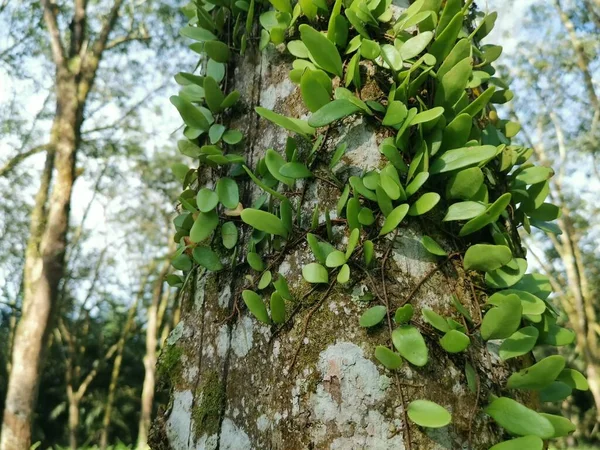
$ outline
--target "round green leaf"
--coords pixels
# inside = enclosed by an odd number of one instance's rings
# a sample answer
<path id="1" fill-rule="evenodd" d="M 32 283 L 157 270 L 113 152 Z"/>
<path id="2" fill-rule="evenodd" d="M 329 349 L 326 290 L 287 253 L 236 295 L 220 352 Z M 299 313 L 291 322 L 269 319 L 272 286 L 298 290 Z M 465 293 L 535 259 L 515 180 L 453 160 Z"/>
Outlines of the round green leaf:
<path id="1" fill-rule="evenodd" d="M 309 178 L 313 176 L 312 172 L 305 166 L 307 165 L 297 162 L 289 162 L 280 167 L 279 171 L 281 175 L 292 179 L 296 179 Z"/>
<path id="2" fill-rule="evenodd" d="M 270 304 L 271 318 L 275 324 L 281 324 L 285 322 L 286 311 L 285 310 L 285 303 L 281 295 L 277 292 L 272 292 L 270 299 Z"/>
<path id="3" fill-rule="evenodd" d="M 332 268 L 338 267 L 341 266 L 346 263 L 346 257 L 344 253 L 340 251 L 336 250 L 328 254 L 326 261 L 326 266 Z"/>
<path id="4" fill-rule="evenodd" d="M 453 204 L 449 207 L 445 217 L 444 216 L 443 221 L 448 221 L 469 220 L 478 216 L 482 214 L 486 211 L 486 206 L 482 203 L 471 201 L 466 201 Z"/>
<path id="5" fill-rule="evenodd" d="M 287 47 L 291 54 L 299 58 L 308 59 L 309 57 L 309 52 L 305 44 L 300 40 L 294 40 L 287 43 Z"/>
<path id="6" fill-rule="evenodd" d="M 260 271 L 264 270 L 265 266 L 264 262 L 259 254 L 255 252 L 248 252 L 248 254 L 246 255 L 248 263 L 253 270 L 260 272 Z"/>
<path id="7" fill-rule="evenodd" d="M 545 388 L 553 382 L 563 370 L 565 365 L 565 360 L 563 356 L 559 355 L 553 355 L 545 358 L 533 365 L 511 375 L 507 382 L 507 387 L 512 389 L 539 390 Z"/>
<path id="8" fill-rule="evenodd" d="M 446 151 L 431 164 L 429 172 L 432 174 L 444 173 L 477 165 L 494 157 L 497 152 L 497 147 L 489 145 L 483 145 L 485 146 L 465 147 Z"/>
<path id="9" fill-rule="evenodd" d="M 200 246 L 193 249 L 192 255 L 195 261 L 201 266 L 211 271 L 217 271 L 222 270 L 223 266 L 218 255 L 208 247 Z"/>
<path id="10" fill-rule="evenodd" d="M 408 211 L 408 215 L 413 216 L 418 216 L 424 214 L 428 212 L 436 206 L 440 199 L 440 195 L 434 192 L 429 192 L 423 194 L 416 202 L 411 205 Z"/>
<path id="11" fill-rule="evenodd" d="M 557 381 L 560 381 L 570 386 L 571 388 L 583 391 L 589 390 L 589 385 L 585 377 L 579 371 L 572 369 L 567 368 L 562 371 L 557 378 Z"/>
<path id="12" fill-rule="evenodd" d="M 216 62 L 225 63 L 229 60 L 230 55 L 230 51 L 228 46 L 224 43 L 216 40 L 205 42 L 204 46 L 204 50 L 209 57 Z"/>
<path id="13" fill-rule="evenodd" d="M 486 226 L 497 221 L 500 215 L 506 208 L 509 204 L 511 199 L 511 193 L 506 193 L 501 196 L 481 214 L 472 219 L 463 226 L 458 235 L 462 237 L 477 231 Z"/>
<path id="14" fill-rule="evenodd" d="M 554 435 L 554 428 L 549 420 L 538 413 L 510 398 L 504 397 L 500 397 L 493 400 L 489 406 L 485 409 L 486 414 L 492 417 L 496 422 L 510 433 L 516 435 L 523 436 L 534 435 L 544 439 L 548 439 Z"/>
<path id="15" fill-rule="evenodd" d="M 196 199 L 196 203 L 198 208 L 201 212 L 206 213 L 212 210 L 217 206 L 219 199 L 217 194 L 213 191 L 207 188 L 202 188 L 198 193 Z"/>
<path id="16" fill-rule="evenodd" d="M 228 249 L 232 249 L 237 243 L 238 239 L 238 231 L 235 223 L 231 222 L 226 222 L 221 226 L 221 231 L 223 246 Z"/>
<path id="17" fill-rule="evenodd" d="M 424 366 L 428 360 L 428 350 L 422 335 L 418 329 L 410 325 L 401 325 L 392 332 L 392 341 L 399 354 L 406 359 L 412 364 L 416 366 Z"/>
<path id="18" fill-rule="evenodd" d="M 502 303 L 507 296 L 512 295 L 517 295 L 521 301 L 522 307 L 522 314 L 527 315 L 540 315 L 544 313 L 546 309 L 546 304 L 545 302 L 529 292 L 512 289 L 506 289 L 498 292 L 489 297 L 487 303 L 498 306 Z"/>
<path id="19" fill-rule="evenodd" d="M 495 445 L 488 450 L 543 450 L 544 443 L 543 440 L 536 436 L 527 436 L 518 438 L 505 441 Z"/>
<path id="20" fill-rule="evenodd" d="M 181 270 L 185 272 L 189 271 L 191 270 L 193 266 L 192 262 L 190 258 L 187 254 L 181 254 L 175 257 L 174 257 L 172 261 L 171 262 L 172 266 L 177 270 Z"/>
<path id="21" fill-rule="evenodd" d="M 500 358 L 505 361 L 509 359 L 527 354 L 532 350 L 536 343 L 539 333 L 535 327 L 531 326 L 527 326 L 515 332 L 511 336 L 504 340 L 499 349 Z"/>
<path id="22" fill-rule="evenodd" d="M 252 314 L 260 321 L 267 324 L 270 324 L 270 321 L 265 304 L 260 296 L 254 292 L 250 290 L 243 290 L 242 295 L 243 299 L 246 305 Z"/>
<path id="23" fill-rule="evenodd" d="M 411 38 L 404 42 L 400 48 L 400 54 L 403 60 L 411 59 L 419 55 L 427 46 L 433 38 L 433 34 L 431 31 L 427 31 L 418 34 L 417 36 Z"/>
<path id="24" fill-rule="evenodd" d="M 501 245 L 476 244 L 469 247 L 466 252 L 464 258 L 464 266 L 465 270 L 476 270 L 486 272 L 500 268 L 512 260 L 512 252 L 507 246 Z"/>
<path id="25" fill-rule="evenodd" d="M 407 412 L 409 418 L 418 425 L 429 428 L 439 428 L 444 427 L 450 424 L 452 418 L 450 413 L 443 407 L 434 402 L 427 400 L 415 400 L 408 405 Z"/>
<path id="26" fill-rule="evenodd" d="M 408 323 L 412 318 L 414 313 L 414 309 L 411 304 L 407 304 L 397 309 L 395 314 L 394 319 L 397 324 Z"/>
<path id="27" fill-rule="evenodd" d="M 572 394 L 572 388 L 567 384 L 560 381 L 555 381 L 543 389 L 539 391 L 539 400 L 542 402 L 547 402 L 556 403 L 561 402 L 567 398 Z"/>
<path id="28" fill-rule="evenodd" d="M 272 278 L 272 274 L 271 272 L 267 270 L 263 274 L 260 279 L 258 285 L 258 289 L 261 290 L 266 288 L 271 282 Z"/>
<path id="29" fill-rule="evenodd" d="M 479 190 L 483 183 L 484 179 L 482 170 L 478 167 L 472 167 L 458 172 L 451 177 L 446 186 L 446 197 L 450 199 L 455 199 L 470 200 Z"/>
<path id="30" fill-rule="evenodd" d="M 522 258 L 516 258 L 516 262 L 518 266 L 516 270 L 511 268 L 507 265 L 495 270 L 486 272 L 485 279 L 487 285 L 495 289 L 502 289 L 510 287 L 516 284 L 524 275 L 527 268 L 527 261 Z"/>
<path id="31" fill-rule="evenodd" d="M 230 209 L 234 209 L 238 206 L 239 202 L 239 191 L 237 183 L 232 178 L 224 177 L 219 179 L 216 186 L 216 190 L 219 200 L 225 207 Z"/>
<path id="32" fill-rule="evenodd" d="M 521 322 L 522 310 L 521 300 L 515 295 L 509 295 L 506 299 L 500 306 L 494 307 L 487 312 L 484 317 L 481 326 L 481 335 L 484 340 L 495 339 L 501 339 L 510 337 L 518 328 Z"/>
<path id="33" fill-rule="evenodd" d="M 234 145 L 238 143 L 242 140 L 243 136 L 243 134 L 238 130 L 228 130 L 223 134 L 222 138 L 224 142 L 230 145 Z"/>
<path id="34" fill-rule="evenodd" d="M 284 299 L 289 300 L 293 300 L 293 298 L 289 290 L 289 288 L 286 280 L 284 276 L 280 274 L 279 274 L 278 278 L 273 283 L 274 286 L 277 291 Z"/>
<path id="35" fill-rule="evenodd" d="M 385 318 L 387 311 L 385 307 L 381 305 L 377 305 L 366 310 L 361 316 L 359 320 L 360 327 L 370 327 L 374 326 L 378 324 Z"/>
<path id="36" fill-rule="evenodd" d="M 431 122 L 438 119 L 444 112 L 444 107 L 436 107 L 429 110 L 427 110 L 417 114 L 410 123 L 411 126 L 423 123 Z M 434 173 L 436 172 L 431 172 Z"/>
<path id="37" fill-rule="evenodd" d="M 450 353 L 456 353 L 464 351 L 470 344 L 470 338 L 463 333 L 457 330 L 449 330 L 440 340 L 440 344 L 444 350 Z"/>
<path id="38" fill-rule="evenodd" d="M 264 160 L 268 170 L 274 178 L 283 183 L 291 187 L 294 183 L 294 179 L 286 176 L 281 173 L 281 169 L 286 163 L 282 156 L 273 149 L 267 149 Z"/>
<path id="39" fill-rule="evenodd" d="M 310 283 L 329 283 L 329 278 L 328 273 L 326 268 L 320 264 L 316 263 L 311 263 L 306 265 L 302 269 L 302 273 L 305 280 Z"/>
<path id="40" fill-rule="evenodd" d="M 375 348 L 375 356 L 383 366 L 390 370 L 394 370 L 398 368 L 402 365 L 402 358 L 396 353 L 391 350 L 387 347 L 380 345 Z"/>
<path id="41" fill-rule="evenodd" d="M 310 53 L 314 62 L 326 71 L 342 77 L 342 61 L 336 46 L 324 35 L 308 25 L 303 24 L 299 26 L 302 41 L 305 45 Z"/>
<path id="42" fill-rule="evenodd" d="M 190 231 L 190 240 L 195 243 L 200 242 L 209 237 L 217 226 L 219 221 L 218 216 L 215 210 L 206 213 L 200 212 L 197 217 Z"/>

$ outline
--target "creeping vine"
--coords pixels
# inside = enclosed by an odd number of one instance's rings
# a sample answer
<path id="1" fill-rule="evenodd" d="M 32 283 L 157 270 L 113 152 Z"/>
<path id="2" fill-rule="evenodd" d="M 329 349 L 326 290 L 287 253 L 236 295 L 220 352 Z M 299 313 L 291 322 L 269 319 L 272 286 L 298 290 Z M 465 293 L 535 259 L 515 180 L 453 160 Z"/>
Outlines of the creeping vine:
<path id="1" fill-rule="evenodd" d="M 199 54 L 199 75 L 182 71 L 176 77 L 181 92 L 170 98 L 186 125 L 178 145 L 180 152 L 198 161 L 198 168 L 176 163 L 172 168 L 184 189 L 179 197 L 180 213 L 174 220 L 178 249 L 172 264 L 186 276 L 170 275 L 166 281 L 181 288 L 197 266 L 212 272 L 240 265 L 240 254 L 254 274 L 236 295 L 231 321 L 239 313 L 238 296 L 258 321 L 275 325 L 274 335 L 284 331 L 295 313 L 307 307 L 300 346 L 314 314 L 337 284 L 348 284 L 356 267 L 374 284 L 370 271 L 376 266 L 375 245 L 389 242 L 379 268 L 383 293 L 372 296 L 380 303 L 365 309 L 358 322 L 368 329 L 386 321 L 389 331 L 388 345 L 378 345 L 373 354 L 382 366 L 395 373 L 406 419 L 421 427 L 444 427 L 453 420 L 449 411 L 434 402 L 414 398 L 407 406 L 397 370 L 406 362 L 418 367 L 427 365 L 430 353 L 411 303 L 417 290 L 448 263 L 463 266 L 477 318 L 453 295 L 454 317 L 446 317 L 422 307 L 422 320 L 431 327 L 440 347 L 448 353 L 466 353 L 474 340 L 499 340 L 498 357 L 503 361 L 527 355 L 536 347 L 571 345 L 575 333 L 556 324 L 558 314 L 549 299 L 552 289 L 546 276 L 528 271 L 517 229 L 530 233 L 533 226 L 547 233 L 560 233 L 553 221 L 560 216 L 559 208 L 546 201 L 553 169 L 531 163 L 532 149 L 511 143 L 521 126 L 516 122 L 500 119 L 496 108 L 512 99 L 510 88 L 496 75 L 492 65 L 502 52 L 501 46 L 480 43 L 493 28 L 497 13 L 479 14 L 469 0 L 415 0 L 405 11 L 393 6 L 391 0 L 272 0 L 194 0 L 183 9 L 189 21 L 180 34 L 195 41 L 188 47 Z M 263 50 L 272 44 L 294 56 L 288 78 L 298 86 L 304 106 L 311 113 L 307 120 L 283 115 L 257 105 L 254 113 L 290 133 L 283 153 L 270 148 L 252 168 L 245 163 L 243 132 L 224 125 L 239 106 L 240 92 L 228 89 L 228 64 L 243 57 L 249 45 Z M 467 361 L 464 374 L 477 400 L 469 421 L 469 446 L 472 422 L 481 402 L 488 402 L 484 411 L 515 438 L 493 445 L 492 450 L 543 449 L 544 440 L 569 435 L 576 427 L 564 417 L 537 412 L 509 397 L 514 390 L 535 391 L 544 402 L 560 402 L 575 390 L 588 390 L 584 375 L 565 366 L 565 359 L 555 353 L 509 376 L 503 396 L 482 393 L 477 370 Z M 439 261 L 413 288 L 393 312 L 386 285 L 386 262 L 402 225 L 426 215 L 461 248 L 450 252 L 428 235 L 422 238 L 422 246 Z M 336 171 L 349 145 L 339 142 L 325 171 L 315 172 L 316 161 L 322 162 L 330 128 L 348 117 L 360 115 L 385 137 L 378 148 L 386 165 L 345 179 Z M 295 299 L 284 275 L 271 272 L 289 251 L 306 241 L 315 259 L 301 268 L 305 282 L 315 285 L 301 298 Z M 311 216 L 301 209 L 311 177 L 341 191 L 335 212 L 315 207 Z M 251 181 L 264 193 L 249 206 L 241 203 L 239 180 Z M 333 225 L 345 227 L 346 249 L 334 237 Z M 307 305 L 304 301 L 322 285 L 329 286 L 318 299 Z M 380 95 L 363 99 L 362 91 L 375 84 Z M 481 306 L 475 287 L 487 294 L 487 301 Z M 404 427 L 406 447 L 411 448 L 410 428 Z M 301 349 L 299 345 L 289 365 L 292 370 Z M 271 292 L 267 306 L 263 293 Z M 303 182 L 300 193 L 293 189 Z"/>

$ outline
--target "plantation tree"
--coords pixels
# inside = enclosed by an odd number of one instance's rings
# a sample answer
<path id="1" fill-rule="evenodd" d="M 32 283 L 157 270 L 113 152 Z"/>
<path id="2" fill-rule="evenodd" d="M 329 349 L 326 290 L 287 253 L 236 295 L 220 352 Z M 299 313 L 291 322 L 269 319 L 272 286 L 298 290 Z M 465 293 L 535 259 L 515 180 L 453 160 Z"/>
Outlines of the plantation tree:
<path id="1" fill-rule="evenodd" d="M 51 90 L 38 116 L 31 121 L 31 133 L 19 142 L 4 138 L 1 145 L 14 148 L 9 157 L 3 160 L 0 172 L 3 177 L 18 179 L 19 167 L 27 158 L 43 150 L 45 163 L 37 177 L 40 181 L 31 212 L 23 274 L 21 316 L 15 332 L 11 369 L 5 404 L 0 448 L 28 448 L 30 444 L 30 423 L 37 394 L 45 344 L 51 330 L 51 319 L 56 308 L 60 283 L 64 273 L 71 200 L 75 179 L 96 165 L 94 159 L 115 155 L 129 154 L 131 130 L 142 131 L 142 126 L 133 127 L 131 122 L 140 106 L 149 106 L 152 95 L 164 86 L 154 70 L 147 70 L 145 63 L 160 71 L 164 65 L 154 63 L 152 55 L 159 51 L 163 37 L 169 34 L 173 14 L 168 4 L 155 5 L 151 2 L 125 6 L 121 0 L 89 3 L 85 0 L 55 3 L 49 0 L 32 5 L 6 3 L 2 9 L 2 21 L 9 29 L 7 36 L 8 45 L 1 57 L 3 74 L 16 85 L 32 82 L 38 91 Z M 35 144 L 41 133 L 35 129 L 50 117 L 50 138 Z M 35 74 L 28 73 L 27 64 L 36 66 Z M 21 228 L 18 239 L 23 239 L 28 233 Z M 54 112 L 49 114 L 45 105 L 54 105 Z M 78 163 L 84 166 L 83 170 L 75 169 Z M 129 49 L 137 52 L 127 57 Z"/>
<path id="2" fill-rule="evenodd" d="M 183 273 L 176 283 L 183 291 L 181 322 L 171 334 L 158 362 L 158 373 L 171 389 L 170 405 L 156 420 L 150 441 L 151 448 L 249 449 L 268 448 L 543 449 L 544 440 L 572 433 L 575 426 L 565 418 L 535 412 L 535 398 L 554 402 L 565 390 L 588 389 L 585 379 L 556 354 L 535 362 L 530 350 L 551 343 L 556 333 L 571 334 L 557 325 L 548 277 L 529 272 L 517 231 L 539 213 L 547 194 L 542 185 L 552 174 L 549 168 L 527 164 L 534 150 L 510 144 L 519 124 L 500 119 L 494 105 L 506 102 L 510 94 L 502 80 L 490 77 L 501 47 L 479 44 L 492 28 L 497 14 L 477 14 L 468 1 L 417 0 L 405 10 L 384 2 L 283 2 L 261 5 L 250 2 L 189 5 L 185 10 L 190 23 L 180 33 L 196 41 L 190 48 L 202 52 L 200 74 L 183 72 L 176 76 L 182 90 L 170 99 L 186 123 L 178 150 L 196 160 L 192 167 L 175 164 L 172 171 L 182 181 L 181 211 L 174 221 L 178 246 L 172 265 Z"/>

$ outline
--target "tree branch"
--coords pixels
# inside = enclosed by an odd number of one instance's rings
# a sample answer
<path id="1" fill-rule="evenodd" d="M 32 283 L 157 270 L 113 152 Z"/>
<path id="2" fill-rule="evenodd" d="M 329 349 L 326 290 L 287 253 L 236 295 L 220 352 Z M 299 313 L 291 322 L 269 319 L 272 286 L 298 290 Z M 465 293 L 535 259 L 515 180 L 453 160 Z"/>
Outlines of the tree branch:
<path id="1" fill-rule="evenodd" d="M 46 150 L 51 144 L 47 143 L 42 145 L 37 146 L 27 151 L 20 153 L 16 155 L 5 163 L 4 166 L 0 167 L 0 177 L 7 176 L 16 166 L 29 157 L 42 152 Z"/>
<path id="2" fill-rule="evenodd" d="M 42 4 L 44 9 L 44 19 L 50 35 L 50 40 L 53 58 L 54 61 L 57 67 L 62 68 L 66 68 L 66 60 L 65 53 L 61 39 L 60 32 L 57 21 L 56 10 L 59 8 L 50 0 L 42 0 Z"/>
<path id="3" fill-rule="evenodd" d="M 135 41 L 143 41 L 150 40 L 150 36 L 145 28 L 141 28 L 141 29 L 137 31 L 133 31 L 124 36 L 120 36 L 108 42 L 107 42 L 105 50 L 109 50 L 118 46 L 124 43 Z"/>
<path id="4" fill-rule="evenodd" d="M 109 35 L 111 31 L 115 24 L 118 17 L 120 8 L 124 0 L 115 0 L 111 9 L 103 26 L 98 38 L 95 42 L 93 46 L 93 52 L 95 56 L 99 59 L 106 48 L 108 40 Z"/>

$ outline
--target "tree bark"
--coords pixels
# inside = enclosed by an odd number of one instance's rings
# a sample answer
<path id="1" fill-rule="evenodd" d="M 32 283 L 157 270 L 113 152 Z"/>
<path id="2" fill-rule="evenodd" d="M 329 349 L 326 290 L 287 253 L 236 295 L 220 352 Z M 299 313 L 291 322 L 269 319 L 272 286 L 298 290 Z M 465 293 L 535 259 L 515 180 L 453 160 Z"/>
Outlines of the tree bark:
<path id="1" fill-rule="evenodd" d="M 161 323 L 159 316 L 161 311 L 161 303 L 168 300 L 168 296 L 163 295 L 164 283 L 164 278 L 168 274 L 170 267 L 170 263 L 168 259 L 164 264 L 154 285 L 151 303 L 148 309 L 146 329 L 146 351 L 143 361 L 145 373 L 141 397 L 140 419 L 139 423 L 137 449 L 144 450 L 148 448 L 148 432 L 150 428 L 154 400 L 156 365 L 156 357 L 158 341 L 158 335 Z"/>
<path id="2" fill-rule="evenodd" d="M 376 240 L 376 261 L 368 271 L 353 266 L 350 286 L 332 285 L 314 289 L 302 279 L 301 267 L 315 260 L 304 239 L 289 244 L 285 251 L 268 259 L 272 272 L 285 275 L 295 300 L 287 315 L 292 317 L 281 330 L 258 323 L 244 307 L 239 293 L 248 286 L 241 259 L 217 274 L 200 271 L 193 276 L 193 287 L 183 294 L 181 323 L 171 332 L 158 363 L 158 375 L 172 387 L 169 409 L 158 416 L 151 433 L 150 444 L 155 449 L 345 449 L 408 449 L 433 450 L 453 448 L 486 449 L 498 442 L 500 431 L 481 410 L 482 398 L 497 390 L 508 373 L 507 365 L 490 356 L 482 342 L 474 339 L 469 351 L 461 355 L 449 355 L 440 349 L 434 330 L 419 320 L 424 306 L 459 320 L 450 300 L 454 294 L 477 321 L 481 318 L 480 305 L 485 302 L 461 268 L 458 243 L 439 229 L 435 222 L 411 220 L 409 225 L 400 225 L 399 234 Z M 292 58 L 272 48 L 259 53 L 253 50 L 230 66 L 226 85 L 240 91 L 243 106 L 228 126 L 242 130 L 246 138 L 245 162 L 251 169 L 267 148 L 285 149 L 286 132 L 252 112 L 259 105 L 293 118 L 306 115 L 298 88 L 288 79 Z M 363 296 L 369 292 L 378 304 L 388 304 L 390 312 L 408 301 L 414 306 L 417 324 L 426 337 L 430 353 L 429 363 L 421 369 L 405 363 L 396 376 L 376 363 L 373 355 L 376 345 L 389 343 L 387 327 L 366 331 L 357 321 L 368 305 Z M 325 167 L 338 143 L 347 143 L 341 178 L 377 169 L 383 161 L 377 147 L 385 136 L 382 130 L 361 119 L 348 119 L 330 127 L 318 152 Z M 299 186 L 302 216 L 310 218 L 315 208 L 334 214 L 341 191 L 332 183 L 316 178 Z M 406 404 L 418 398 L 433 400 L 453 413 L 453 424 L 441 430 L 422 429 L 407 421 Z M 434 237 L 453 256 L 440 260 L 425 251 L 419 241 L 424 234 Z M 469 391 L 464 373 L 467 361 L 476 368 L 479 380 L 477 392 Z M 247 208 L 263 191 L 246 182 L 240 202 Z M 384 95 L 368 80 L 360 98 L 367 101 Z M 346 232 L 344 227 L 333 227 L 336 242 Z"/>

